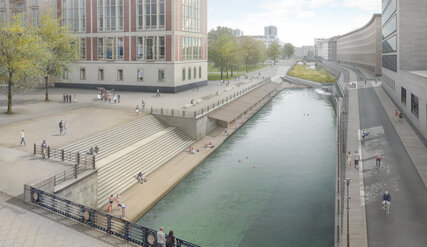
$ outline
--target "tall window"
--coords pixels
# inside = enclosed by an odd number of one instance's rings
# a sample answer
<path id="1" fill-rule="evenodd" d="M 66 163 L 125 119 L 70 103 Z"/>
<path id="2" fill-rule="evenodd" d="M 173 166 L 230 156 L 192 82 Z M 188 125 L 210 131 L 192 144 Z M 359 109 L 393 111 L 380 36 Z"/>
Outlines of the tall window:
<path id="1" fill-rule="evenodd" d="M 38 1 L 36 0 L 32 0 L 32 6 L 37 6 L 38 5 Z"/>
<path id="2" fill-rule="evenodd" d="M 32 23 L 34 26 L 38 26 L 39 16 L 39 10 L 37 9 L 32 9 Z"/>
<path id="3" fill-rule="evenodd" d="M 86 72 L 85 68 L 81 68 L 80 71 L 80 80 L 86 80 Z"/>
<path id="4" fill-rule="evenodd" d="M 201 32 L 201 1 L 199 0 L 183 0 L 182 17 L 182 23 L 183 25 L 182 30 L 186 31 L 195 32 Z"/>
<path id="5" fill-rule="evenodd" d="M 406 89 L 404 87 L 401 87 L 401 101 L 405 106 L 407 101 L 407 97 L 406 94 L 407 96 Z"/>
<path id="6" fill-rule="evenodd" d="M 191 68 L 189 68 L 188 71 L 188 80 L 191 80 Z"/>
<path id="7" fill-rule="evenodd" d="M 411 111 L 418 119 L 419 115 L 419 101 L 418 97 L 413 94 L 411 94 Z"/>
<path id="8" fill-rule="evenodd" d="M 158 81 L 160 82 L 164 82 L 165 80 L 165 74 L 164 70 L 159 70 L 158 73 Z"/>
<path id="9" fill-rule="evenodd" d="M 202 78 L 202 68 L 200 65 L 199 70 L 199 78 Z"/>
<path id="10" fill-rule="evenodd" d="M 5 0 L 0 0 L 0 8 L 5 8 L 6 6 Z"/>
<path id="11" fill-rule="evenodd" d="M 123 27 L 124 19 L 123 20 L 124 11 L 123 0 L 98 0 L 98 31 L 122 31 Z"/>
<path id="12" fill-rule="evenodd" d="M 186 70 L 184 69 L 182 69 L 182 81 L 185 81 L 185 76 Z"/>
<path id="13" fill-rule="evenodd" d="M 104 80 L 104 69 L 99 69 L 98 72 L 98 80 L 102 80 L 100 81 Z"/>
<path id="14" fill-rule="evenodd" d="M 118 70 L 117 71 L 117 80 L 119 81 L 123 81 L 123 71 L 124 70 L 120 69 Z"/>
<path id="15" fill-rule="evenodd" d="M 4 23 L 4 21 L 5 23 L 7 18 L 6 11 L 0 11 L 0 22 Z"/>
<path id="16" fill-rule="evenodd" d="M 143 81 L 144 79 L 144 72 L 141 68 L 140 70 L 137 70 L 137 80 L 139 81 Z"/>
<path id="17" fill-rule="evenodd" d="M 85 24 L 86 18 L 85 14 L 86 12 L 85 6 L 86 4 L 86 0 L 62 0 L 62 21 L 64 26 L 68 26 L 71 32 L 85 32 L 86 30 L 86 22 Z"/>
<path id="18" fill-rule="evenodd" d="M 26 7 L 25 2 L 20 2 L 16 4 L 16 7 L 13 13 L 13 16 L 20 16 L 22 19 L 22 25 L 25 26 L 26 24 Z"/>
<path id="19" fill-rule="evenodd" d="M 123 60 L 124 54 L 124 42 L 122 37 L 108 37 L 104 38 L 98 38 L 98 48 L 97 46 L 98 52 L 98 60 Z"/>
<path id="20" fill-rule="evenodd" d="M 138 19 L 137 28 L 141 30 L 142 29 L 154 30 L 161 29 L 165 28 L 165 0 L 138 0 L 137 5 L 137 13 Z"/>
<path id="21" fill-rule="evenodd" d="M 64 69 L 63 72 L 63 79 L 69 79 L 69 71 L 66 69 Z"/>
<path id="22" fill-rule="evenodd" d="M 193 78 L 196 79 L 197 77 L 197 69 L 195 68 L 192 70 L 194 71 L 193 74 Z"/>
<path id="23" fill-rule="evenodd" d="M 149 36 L 147 37 L 137 37 L 137 48 L 136 50 L 137 54 L 137 59 L 140 60 L 164 60 L 165 58 L 165 37 L 161 36 L 162 37 L 154 36 Z"/>
<path id="24" fill-rule="evenodd" d="M 201 58 L 201 39 L 199 38 L 187 37 L 183 37 L 182 40 L 182 48 L 183 60 L 200 60 Z"/>
<path id="25" fill-rule="evenodd" d="M 86 59 L 86 47 L 85 38 L 80 38 L 80 45 L 79 43 L 80 49 L 80 59 L 82 60 Z"/>

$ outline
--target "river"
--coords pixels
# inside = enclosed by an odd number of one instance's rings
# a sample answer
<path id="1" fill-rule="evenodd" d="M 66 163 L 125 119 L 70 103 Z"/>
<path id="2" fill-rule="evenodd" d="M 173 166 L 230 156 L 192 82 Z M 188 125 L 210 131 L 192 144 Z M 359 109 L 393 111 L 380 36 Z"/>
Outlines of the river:
<path id="1" fill-rule="evenodd" d="M 283 91 L 249 120 L 193 172 L 137 222 L 143 225 L 155 229 L 164 226 L 166 231 L 174 230 L 175 236 L 200 245 L 213 247 L 292 246 L 302 247 L 306 246 L 329 247 L 334 244 L 334 206 L 336 151 L 336 121 L 330 95 L 326 95 L 312 89 L 291 89 Z"/>

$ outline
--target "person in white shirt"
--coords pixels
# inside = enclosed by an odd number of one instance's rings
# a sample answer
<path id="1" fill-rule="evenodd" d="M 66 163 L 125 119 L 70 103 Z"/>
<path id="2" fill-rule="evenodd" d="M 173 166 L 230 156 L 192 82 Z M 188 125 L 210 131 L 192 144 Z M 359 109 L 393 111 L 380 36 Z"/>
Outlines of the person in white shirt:
<path id="1" fill-rule="evenodd" d="M 25 146 L 26 145 L 25 140 L 25 133 L 23 129 L 21 132 L 21 140 L 20 144 L 21 146 L 23 142 Z"/>
<path id="2" fill-rule="evenodd" d="M 163 227 L 160 227 L 160 229 L 157 233 L 157 246 L 160 247 L 165 247 L 166 245 L 166 238 L 164 233 L 163 232 Z"/>

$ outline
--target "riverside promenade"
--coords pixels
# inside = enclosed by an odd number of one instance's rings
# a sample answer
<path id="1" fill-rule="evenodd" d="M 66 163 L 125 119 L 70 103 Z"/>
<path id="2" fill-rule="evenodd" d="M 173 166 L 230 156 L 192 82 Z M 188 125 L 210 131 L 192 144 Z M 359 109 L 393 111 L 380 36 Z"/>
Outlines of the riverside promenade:
<path id="1" fill-rule="evenodd" d="M 300 86 L 293 84 L 284 82 L 276 85 L 273 95 L 265 98 L 253 108 L 241 117 L 230 126 L 226 132 L 225 128 L 219 127 L 210 133 L 205 137 L 192 145 L 193 149 L 200 151 L 193 154 L 188 153 L 186 150 L 167 162 L 151 174 L 147 176 L 148 181 L 142 184 L 136 184 L 121 194 L 120 201 L 126 204 L 126 219 L 133 222 L 137 220 L 149 210 L 188 175 L 195 169 L 211 154 L 231 135 L 261 108 L 273 98 L 277 92 L 285 88 L 299 88 Z M 121 216 L 121 209 L 114 204 L 112 214 L 116 216 Z M 203 146 L 211 141 L 214 143 L 215 147 L 207 149 Z M 247 97 L 251 98 L 252 96 L 249 94 L 241 97 L 243 98 Z M 262 87 L 254 90 L 253 94 L 258 90 L 262 91 Z M 102 209 L 107 211 L 107 206 Z M 108 197 L 104 199 L 108 202 Z"/>
<path id="2" fill-rule="evenodd" d="M 362 69 L 355 69 L 340 65 L 333 65 L 340 70 L 350 73 L 349 82 L 357 82 L 357 89 L 349 88 L 349 102 L 347 151 L 354 153 L 357 149 L 361 154 L 361 165 L 358 170 L 347 166 L 346 177 L 350 178 L 350 215 L 349 228 L 350 246 L 424 246 L 427 241 L 427 224 L 425 220 L 427 216 L 426 172 L 427 162 L 427 149 L 421 136 L 417 135 L 409 123 L 404 119 L 398 120 L 394 119 L 394 111 L 398 108 L 382 88 L 380 80 Z M 381 207 L 381 196 L 387 189 L 392 195 L 391 214 L 386 217 Z M 347 229 L 346 210 L 347 204 L 344 204 L 344 221 L 341 239 L 341 246 L 347 246 Z M 360 133 L 362 129 L 368 130 L 369 135 L 364 142 L 360 142 Z M 378 154 L 383 157 L 380 167 L 376 166 L 375 158 Z"/>

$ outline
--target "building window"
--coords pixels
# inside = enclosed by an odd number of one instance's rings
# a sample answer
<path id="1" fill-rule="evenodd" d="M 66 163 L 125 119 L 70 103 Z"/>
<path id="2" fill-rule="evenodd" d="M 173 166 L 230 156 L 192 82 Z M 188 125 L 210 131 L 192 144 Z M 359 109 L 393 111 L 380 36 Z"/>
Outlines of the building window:
<path id="1" fill-rule="evenodd" d="M 7 14 L 6 13 L 8 12 L 4 11 L 0 11 L 0 22 L 5 23 L 7 19 Z"/>
<path id="2" fill-rule="evenodd" d="M 13 12 L 13 17 L 18 16 L 22 19 L 22 26 L 25 26 L 27 21 L 26 19 L 27 15 L 26 12 L 26 6 L 25 2 L 18 2 L 14 11 Z"/>
<path id="3" fill-rule="evenodd" d="M 419 115 L 419 101 L 418 97 L 413 94 L 411 94 L 411 111 L 418 119 Z"/>
<path id="4" fill-rule="evenodd" d="M 189 68 L 188 71 L 188 80 L 191 80 L 191 68 Z"/>
<path id="5" fill-rule="evenodd" d="M 138 0 L 137 5 L 137 13 L 138 19 L 137 28 L 140 30 L 145 29 L 150 30 L 165 29 L 165 0 Z"/>
<path id="6" fill-rule="evenodd" d="M 141 70 L 138 70 L 137 73 L 137 80 L 140 81 L 144 81 L 144 72 L 141 68 Z"/>
<path id="7" fill-rule="evenodd" d="M 389 22 L 383 26 L 382 31 L 383 38 L 385 38 L 389 36 L 390 34 L 394 33 L 397 29 L 397 19 L 396 15 L 394 16 L 393 16 Z"/>
<path id="8" fill-rule="evenodd" d="M 37 9 L 32 9 L 32 23 L 34 26 L 38 26 L 39 18 L 39 10 Z"/>
<path id="9" fill-rule="evenodd" d="M 382 17 L 382 25 L 384 25 L 396 10 L 396 0 L 391 0 L 389 5 L 387 7 L 383 12 Z"/>
<path id="10" fill-rule="evenodd" d="M 160 60 L 164 60 L 165 58 L 165 38 L 163 37 L 158 37 L 158 47 L 159 55 L 158 59 Z"/>
<path id="11" fill-rule="evenodd" d="M 200 65 L 199 70 L 199 78 L 202 78 L 202 68 Z"/>
<path id="12" fill-rule="evenodd" d="M 81 68 L 80 71 L 80 80 L 86 80 L 86 72 L 85 68 Z"/>
<path id="13" fill-rule="evenodd" d="M 123 44 L 124 46 L 123 39 L 124 38 L 117 38 L 117 55 L 118 53 L 117 58 L 120 60 L 122 60 L 124 55 L 124 49 Z"/>
<path id="14" fill-rule="evenodd" d="M 154 60 L 154 37 L 147 37 L 145 41 L 145 50 L 146 60 Z"/>
<path id="15" fill-rule="evenodd" d="M 97 56 L 99 60 L 105 59 L 104 58 L 104 42 L 103 38 L 98 38 L 97 45 L 98 56 Z"/>
<path id="16" fill-rule="evenodd" d="M 5 0 L 0 0 L 0 8 L 6 8 Z"/>
<path id="17" fill-rule="evenodd" d="M 395 35 L 390 38 L 389 39 L 382 42 L 382 52 L 385 53 L 396 52 L 397 50 L 397 39 L 396 35 Z"/>
<path id="18" fill-rule="evenodd" d="M 158 73 L 158 81 L 160 82 L 164 82 L 165 80 L 165 74 L 164 70 L 159 70 Z"/>
<path id="19" fill-rule="evenodd" d="M 185 76 L 186 70 L 184 69 L 182 69 L 182 81 L 185 81 Z"/>
<path id="20" fill-rule="evenodd" d="M 63 79 L 67 80 L 68 78 L 69 80 L 69 71 L 66 69 L 64 69 L 63 72 Z"/>
<path id="21" fill-rule="evenodd" d="M 86 59 L 86 47 L 85 38 L 80 38 L 80 59 L 82 60 Z"/>
<path id="22" fill-rule="evenodd" d="M 38 1 L 36 0 L 32 0 L 32 6 L 37 6 L 38 5 Z"/>
<path id="23" fill-rule="evenodd" d="M 193 78 L 196 79 L 197 77 L 197 70 L 198 69 L 194 68 L 193 73 Z"/>
<path id="24" fill-rule="evenodd" d="M 182 48 L 183 60 L 200 60 L 201 58 L 201 39 L 199 38 L 187 37 L 183 37 L 182 40 Z"/>
<path id="25" fill-rule="evenodd" d="M 387 69 L 391 70 L 395 72 L 397 72 L 397 56 L 395 55 L 383 55 L 382 58 L 382 67 L 386 68 Z"/>
<path id="26" fill-rule="evenodd" d="M 143 53 L 144 49 L 144 38 L 142 37 L 138 37 L 137 40 L 137 58 L 138 60 L 142 60 L 143 59 L 144 51 Z"/>
<path id="27" fill-rule="evenodd" d="M 68 26 L 71 32 L 85 32 L 86 18 L 85 14 L 86 12 L 85 6 L 87 1 L 83 0 L 62 0 L 62 21 L 64 26 Z"/>
<path id="28" fill-rule="evenodd" d="M 124 70 L 120 69 L 118 70 L 117 71 L 117 80 L 119 81 L 123 81 L 123 71 Z"/>
<path id="29" fill-rule="evenodd" d="M 98 80 L 103 81 L 104 79 L 104 69 L 99 69 L 98 72 Z"/>
<path id="30" fill-rule="evenodd" d="M 123 18 L 124 12 L 123 0 L 98 0 L 98 31 L 122 31 L 124 22 Z"/>
<path id="31" fill-rule="evenodd" d="M 406 89 L 404 87 L 401 87 L 401 101 L 405 106 L 407 101 L 407 97 L 406 94 L 407 96 Z"/>
<path id="32" fill-rule="evenodd" d="M 201 32 L 201 1 L 199 0 L 185 0 L 183 1 L 182 14 L 182 30 L 184 31 L 197 32 Z"/>

